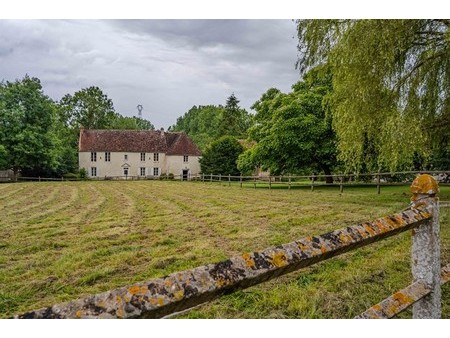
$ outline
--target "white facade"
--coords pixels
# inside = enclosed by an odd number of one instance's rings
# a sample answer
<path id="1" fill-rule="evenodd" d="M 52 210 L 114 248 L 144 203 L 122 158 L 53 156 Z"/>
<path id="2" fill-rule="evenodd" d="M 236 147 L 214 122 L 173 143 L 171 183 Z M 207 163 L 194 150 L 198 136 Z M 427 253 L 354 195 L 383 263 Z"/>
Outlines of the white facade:
<path id="1" fill-rule="evenodd" d="M 147 153 L 125 152 L 79 152 L 79 167 L 86 169 L 89 177 L 99 177 L 97 178 L 112 177 L 138 176 L 143 177 L 173 174 L 175 177 L 184 175 L 193 176 L 200 174 L 199 156 L 173 155 L 167 155 L 164 153 Z"/>

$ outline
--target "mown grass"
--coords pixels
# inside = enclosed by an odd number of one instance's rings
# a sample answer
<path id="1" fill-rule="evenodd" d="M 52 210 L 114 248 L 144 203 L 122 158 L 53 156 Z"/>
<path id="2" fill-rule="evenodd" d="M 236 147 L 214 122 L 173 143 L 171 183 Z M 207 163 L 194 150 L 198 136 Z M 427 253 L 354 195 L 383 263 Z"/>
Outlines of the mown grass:
<path id="1" fill-rule="evenodd" d="M 0 184 L 0 317 L 4 317 L 160 276 L 208 263 L 213 263 L 244 252 L 255 251 L 310 235 L 319 234 L 395 212 L 407 207 L 409 199 L 408 187 L 383 187 L 381 196 L 376 194 L 376 188 L 346 188 L 342 195 L 337 188 L 321 187 L 312 192 L 307 189 L 255 189 L 197 182 L 119 181 L 100 182 L 69 182 Z M 186 318 L 351 318 L 410 283 L 410 233 L 405 233 L 386 240 L 248 289 L 224 297 L 179 316 Z M 441 208 L 442 263 L 450 262 L 450 209 Z M 450 318 L 450 300 L 448 284 L 443 290 L 443 318 Z M 441 200 L 450 200 L 450 187 L 441 187 Z M 399 317 L 410 317 L 408 312 Z"/>

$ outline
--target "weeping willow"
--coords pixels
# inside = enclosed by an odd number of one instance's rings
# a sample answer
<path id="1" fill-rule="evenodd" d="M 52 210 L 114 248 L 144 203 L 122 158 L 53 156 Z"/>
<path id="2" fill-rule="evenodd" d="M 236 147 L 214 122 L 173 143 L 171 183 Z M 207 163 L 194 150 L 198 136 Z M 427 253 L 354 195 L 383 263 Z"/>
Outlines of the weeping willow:
<path id="1" fill-rule="evenodd" d="M 426 159 L 434 151 L 446 151 L 450 155 L 450 35 L 449 30 L 450 20 L 298 20 L 297 25 L 299 58 L 297 64 L 302 74 L 320 64 L 327 64 L 331 67 L 333 75 L 333 90 L 328 99 L 328 103 L 333 119 L 333 126 L 338 138 L 339 157 L 351 171 L 397 169 L 411 167 L 415 157 Z"/>

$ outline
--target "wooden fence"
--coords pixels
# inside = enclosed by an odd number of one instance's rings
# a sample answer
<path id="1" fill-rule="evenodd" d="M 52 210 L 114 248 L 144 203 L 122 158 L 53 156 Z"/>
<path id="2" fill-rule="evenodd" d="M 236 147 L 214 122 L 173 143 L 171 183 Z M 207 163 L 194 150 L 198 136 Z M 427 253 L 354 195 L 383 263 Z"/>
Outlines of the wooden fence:
<path id="1" fill-rule="evenodd" d="M 308 188 L 312 191 L 320 187 L 338 187 L 341 193 L 344 191 L 344 187 L 354 187 L 369 186 L 376 187 L 378 195 L 380 194 L 382 186 L 406 185 L 410 185 L 417 175 L 424 174 L 432 175 L 441 185 L 450 185 L 450 171 L 404 171 L 406 172 L 354 174 L 312 175 L 304 176 L 287 175 L 283 176 L 267 176 L 263 175 L 257 176 L 240 176 L 209 174 L 202 174 L 194 178 L 205 183 L 219 183 L 231 186 L 237 184 L 241 187 L 266 188 L 270 189 L 275 188 Z M 334 183 L 326 183 L 327 179 Z"/>
<path id="2" fill-rule="evenodd" d="M 412 284 L 364 312 L 356 318 L 391 318 L 413 303 L 413 318 L 441 318 L 441 284 L 450 280 L 450 264 L 441 270 L 440 261 L 439 226 L 439 202 L 437 197 L 438 185 L 431 175 L 421 175 L 413 182 L 411 189 L 413 196 L 408 208 L 395 214 L 364 223 L 347 227 L 318 236 L 306 237 L 287 244 L 269 248 L 260 252 L 246 253 L 215 264 L 207 265 L 113 290 L 74 301 L 16 315 L 15 318 L 162 318 L 204 303 L 227 293 L 246 288 L 311 265 L 408 230 L 412 230 L 412 268 L 413 280 Z"/>

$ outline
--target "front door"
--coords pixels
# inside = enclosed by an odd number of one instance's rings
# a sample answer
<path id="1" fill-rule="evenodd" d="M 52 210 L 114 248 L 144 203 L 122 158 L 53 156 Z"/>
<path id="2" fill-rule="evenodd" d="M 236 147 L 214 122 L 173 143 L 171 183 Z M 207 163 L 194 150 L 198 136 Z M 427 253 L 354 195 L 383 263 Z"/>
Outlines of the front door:
<path id="1" fill-rule="evenodd" d="M 188 171 L 190 170 L 183 170 L 182 179 L 184 181 L 188 180 Z"/>

